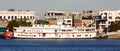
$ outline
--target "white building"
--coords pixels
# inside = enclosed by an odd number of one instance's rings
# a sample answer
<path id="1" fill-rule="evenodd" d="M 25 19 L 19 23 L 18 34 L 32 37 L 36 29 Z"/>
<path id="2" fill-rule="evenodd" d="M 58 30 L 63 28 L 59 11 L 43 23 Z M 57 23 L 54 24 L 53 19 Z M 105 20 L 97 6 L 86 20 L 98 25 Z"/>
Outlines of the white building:
<path id="1" fill-rule="evenodd" d="M 116 22 L 120 21 L 120 10 L 115 10 L 117 11 L 101 11 L 100 10 L 99 15 L 101 15 L 101 19 L 99 20 L 101 20 L 99 26 L 100 24 L 99 30 L 100 28 L 100 32 L 102 32 L 104 27 L 107 27 L 108 29 L 109 24 L 110 26 L 112 22 Z"/>
<path id="2" fill-rule="evenodd" d="M 120 10 L 116 10 L 118 11 L 101 11 L 100 10 L 99 15 L 101 15 L 101 19 L 106 19 L 108 22 L 109 25 L 112 21 L 113 22 L 120 21 Z M 106 21 L 105 23 L 107 23 Z"/>
<path id="3" fill-rule="evenodd" d="M 6 19 L 10 21 L 12 20 L 19 19 L 24 19 L 33 20 L 38 19 L 38 16 L 36 12 L 34 11 L 28 11 L 30 10 L 23 11 L 19 10 L 19 11 L 14 10 L 16 11 L 0 11 L 0 19 Z"/>

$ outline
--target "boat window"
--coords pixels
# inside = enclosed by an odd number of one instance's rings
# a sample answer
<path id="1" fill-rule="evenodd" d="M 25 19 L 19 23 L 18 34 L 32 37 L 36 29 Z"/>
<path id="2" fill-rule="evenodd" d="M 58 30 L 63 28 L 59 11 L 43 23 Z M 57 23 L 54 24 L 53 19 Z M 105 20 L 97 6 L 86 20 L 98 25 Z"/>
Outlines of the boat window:
<path id="1" fill-rule="evenodd" d="M 61 37 L 61 35 L 58 36 Z"/>
<path id="2" fill-rule="evenodd" d="M 94 30 L 93 28 L 92 30 Z"/>
<path id="3" fill-rule="evenodd" d="M 33 36 L 36 37 L 36 35 Z"/>
<path id="4" fill-rule="evenodd" d="M 86 29 L 86 31 L 91 31 L 91 29 Z"/>
<path id="5" fill-rule="evenodd" d="M 81 37 L 81 35 L 77 35 L 77 37 Z"/>
<path id="6" fill-rule="evenodd" d="M 20 34 L 17 35 L 20 36 Z"/>
<path id="7" fill-rule="evenodd" d="M 44 25 L 41 26 L 44 27 Z"/>
<path id="8" fill-rule="evenodd" d="M 80 29 L 77 31 L 84 31 L 84 29 Z"/>
<path id="9" fill-rule="evenodd" d="M 43 37 L 45 37 L 45 34 L 47 33 L 43 33 Z"/>
<path id="10" fill-rule="evenodd" d="M 22 31 L 25 32 L 25 30 Z"/>
<path id="11" fill-rule="evenodd" d="M 68 31 L 73 31 L 71 30 L 65 30 Z"/>
<path id="12" fill-rule="evenodd" d="M 37 27 L 37 25 L 34 26 Z"/>
<path id="13" fill-rule="evenodd" d="M 64 31 L 66 30 L 61 30 Z"/>
<path id="14" fill-rule="evenodd" d="M 57 32 L 57 30 L 54 31 Z"/>
<path id="15" fill-rule="evenodd" d="M 39 36 L 41 36 L 40 34 Z"/>
<path id="16" fill-rule="evenodd" d="M 84 35 L 87 36 L 89 35 Z"/>
<path id="17" fill-rule="evenodd" d="M 71 36 L 74 37 L 74 35 Z"/>

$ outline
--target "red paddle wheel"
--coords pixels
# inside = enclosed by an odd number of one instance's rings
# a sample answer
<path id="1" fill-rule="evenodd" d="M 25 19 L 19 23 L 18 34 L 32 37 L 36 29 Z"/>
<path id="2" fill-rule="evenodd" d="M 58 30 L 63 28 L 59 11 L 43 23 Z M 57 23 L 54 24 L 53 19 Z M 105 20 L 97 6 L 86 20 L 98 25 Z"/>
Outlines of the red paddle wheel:
<path id="1" fill-rule="evenodd" d="M 12 39 L 13 35 L 13 32 L 9 31 L 8 29 L 4 34 L 5 39 L 9 40 Z"/>

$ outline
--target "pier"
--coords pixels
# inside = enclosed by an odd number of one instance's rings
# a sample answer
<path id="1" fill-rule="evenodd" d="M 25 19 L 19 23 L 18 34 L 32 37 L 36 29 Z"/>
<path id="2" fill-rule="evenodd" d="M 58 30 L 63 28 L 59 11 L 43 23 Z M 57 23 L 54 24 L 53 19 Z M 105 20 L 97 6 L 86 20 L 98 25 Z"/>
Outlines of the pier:
<path id="1" fill-rule="evenodd" d="M 109 39 L 116 39 L 120 38 L 120 32 L 108 32 L 106 33 L 102 33 L 97 36 L 98 37 L 103 37 L 101 38 L 107 37 Z"/>

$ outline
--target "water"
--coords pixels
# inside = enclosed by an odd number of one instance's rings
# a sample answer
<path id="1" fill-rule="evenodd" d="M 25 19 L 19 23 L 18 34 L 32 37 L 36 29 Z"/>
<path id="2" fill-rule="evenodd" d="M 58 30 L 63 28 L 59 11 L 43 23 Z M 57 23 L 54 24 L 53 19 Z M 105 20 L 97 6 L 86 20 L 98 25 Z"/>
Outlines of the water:
<path id="1" fill-rule="evenodd" d="M 35 39 L 24 40 L 26 39 L 22 40 L 24 39 L 20 40 L 16 39 L 12 40 L 8 40 L 0 39 L 0 51 L 120 51 L 120 39 L 97 39 L 99 40 L 93 39 L 84 39 L 78 40 L 80 39 L 72 40 L 74 39 L 69 40 L 65 39 L 67 40 L 63 39 L 60 40 L 56 39 L 58 40 L 53 39 L 49 40 L 51 39 L 47 40 L 49 39 L 43 39 L 39 40 Z"/>

